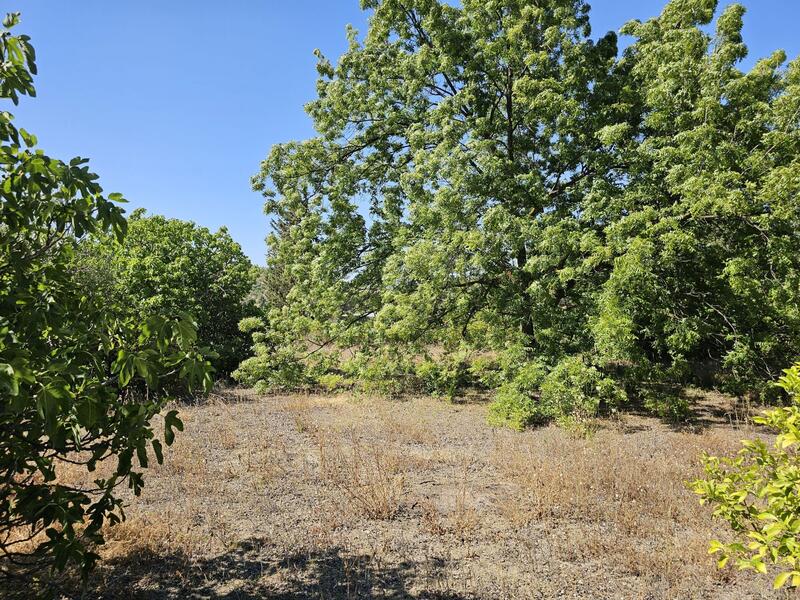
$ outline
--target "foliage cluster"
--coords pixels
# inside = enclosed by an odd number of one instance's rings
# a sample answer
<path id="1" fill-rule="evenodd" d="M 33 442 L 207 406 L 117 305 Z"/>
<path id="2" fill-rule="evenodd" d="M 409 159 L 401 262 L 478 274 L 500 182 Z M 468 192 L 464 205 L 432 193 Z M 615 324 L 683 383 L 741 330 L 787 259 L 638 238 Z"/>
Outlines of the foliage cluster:
<path id="1" fill-rule="evenodd" d="M 254 283 L 255 273 L 249 260 L 224 227 L 214 233 L 191 222 L 156 215 L 148 217 L 141 208 L 132 212 L 128 219 L 127 235 L 121 240 L 112 235 L 97 235 L 84 239 L 74 261 L 78 277 L 96 297 L 96 301 L 116 311 L 120 317 L 143 318 L 151 314 L 189 314 L 197 322 L 199 343 L 212 349 L 217 355 L 212 362 L 218 374 L 229 375 L 247 355 L 249 338 L 240 331 L 238 324 L 244 318 L 253 314 L 253 306 L 247 299 Z"/>
<path id="2" fill-rule="evenodd" d="M 722 569 L 732 558 L 738 568 L 767 573 L 769 564 L 775 564 L 780 571 L 774 582 L 776 590 L 789 583 L 796 588 L 800 585 L 800 498 L 797 493 L 800 476 L 800 363 L 787 370 L 778 383 L 790 396 L 792 402 L 788 406 L 767 411 L 754 421 L 779 433 L 772 445 L 759 438 L 743 442 L 743 448 L 735 458 L 721 458 L 705 455 L 706 478 L 693 482 L 693 490 L 706 502 L 714 505 L 714 515 L 729 524 L 737 539 L 728 543 L 713 541 L 709 551 L 720 556 L 718 564 Z"/>

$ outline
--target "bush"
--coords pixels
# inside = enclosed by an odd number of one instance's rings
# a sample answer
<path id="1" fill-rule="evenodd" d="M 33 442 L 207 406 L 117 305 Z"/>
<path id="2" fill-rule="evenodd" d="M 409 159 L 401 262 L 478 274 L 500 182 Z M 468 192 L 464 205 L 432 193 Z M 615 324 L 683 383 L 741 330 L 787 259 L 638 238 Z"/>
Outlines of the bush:
<path id="1" fill-rule="evenodd" d="M 333 392 L 338 390 L 345 389 L 352 386 L 352 382 L 342 375 L 333 373 L 327 373 L 318 377 L 318 383 L 321 388 L 327 392 Z"/>
<path id="2" fill-rule="evenodd" d="M 305 388 L 311 386 L 315 383 L 305 367 L 293 354 L 283 351 L 274 352 L 263 350 L 263 345 L 256 343 L 256 355 L 244 360 L 232 374 L 233 378 L 241 384 L 253 387 L 256 391 L 264 393 L 276 390 Z"/>
<path id="3" fill-rule="evenodd" d="M 120 317 L 140 317 L 154 312 L 171 314 L 181 312 L 189 313 L 197 323 L 200 344 L 209 347 L 218 355 L 213 362 L 218 374 L 228 376 L 248 354 L 248 336 L 239 329 L 239 321 L 254 313 L 254 307 L 247 299 L 256 275 L 249 260 L 224 228 L 214 233 L 193 223 L 156 215 L 148 217 L 142 209 L 133 212 L 128 221 L 128 235 L 122 240 L 101 233 L 81 242 L 75 265 L 81 279 L 97 295 L 97 301 L 115 309 Z"/>
<path id="4" fill-rule="evenodd" d="M 685 420 L 690 412 L 690 406 L 688 400 L 679 396 L 678 392 L 651 390 L 645 390 L 643 394 L 644 407 L 650 412 L 664 419 L 674 423 L 678 423 Z"/>
<path id="5" fill-rule="evenodd" d="M 711 541 L 710 552 L 719 555 L 718 567 L 722 568 L 732 560 L 739 569 L 750 569 L 766 574 L 771 563 L 779 570 L 774 582 L 775 589 L 788 585 L 800 587 L 800 497 L 797 493 L 800 477 L 800 362 L 786 372 L 777 384 L 787 392 L 791 401 L 789 406 L 770 410 L 753 420 L 779 433 L 771 446 L 760 438 L 743 442 L 743 448 L 735 458 L 721 458 L 704 455 L 705 478 L 692 482 L 692 488 L 701 498 L 701 502 L 712 504 L 715 517 L 728 523 L 735 537 L 734 542 Z"/>
<path id="6" fill-rule="evenodd" d="M 358 382 L 357 389 L 362 392 L 375 394 L 389 397 L 398 396 L 413 390 L 417 381 L 413 357 L 401 354 L 394 347 L 385 347 L 374 353 L 360 353 L 343 364 L 342 368 L 348 377 Z"/>
<path id="7" fill-rule="evenodd" d="M 415 366 L 415 374 L 420 380 L 425 391 L 430 394 L 452 400 L 460 390 L 470 382 L 470 371 L 465 352 L 457 352 L 446 354 L 438 359 L 428 358 Z"/>
<path id="8" fill-rule="evenodd" d="M 474 382 L 488 389 L 494 389 L 499 388 L 503 381 L 503 374 L 500 363 L 495 357 L 489 356 L 478 356 L 471 361 L 469 368 L 469 372 L 470 376 Z"/>
<path id="9" fill-rule="evenodd" d="M 536 422 L 540 414 L 538 408 L 537 399 L 533 396 L 516 389 L 513 383 L 502 385 L 497 391 L 495 399 L 489 407 L 488 416 L 489 425 L 500 426 L 507 426 L 518 431 L 522 430 Z"/>
<path id="10" fill-rule="evenodd" d="M 622 404 L 625 399 L 624 393 L 613 380 L 605 377 L 594 367 L 585 365 L 580 357 L 570 357 L 561 361 L 544 380 L 541 390 L 542 413 L 552 418 L 570 415 L 582 417 L 595 416 L 602 406 L 613 407 Z"/>
<path id="11" fill-rule="evenodd" d="M 501 385 L 497 392 L 494 402 L 489 406 L 488 420 L 490 424 L 497 426 L 505 425 L 517 430 L 521 430 L 530 425 L 542 421 L 546 418 L 541 409 L 541 405 L 537 395 L 547 373 L 545 366 L 540 363 L 533 361 L 525 364 L 517 370 L 515 377 L 509 382 Z"/>
<path id="12" fill-rule="evenodd" d="M 588 366 L 578 357 L 570 357 L 561 361 L 548 373 L 544 366 L 536 362 L 530 362 L 520 369 L 512 381 L 501 386 L 494 401 L 489 410 L 489 423 L 497 425 L 503 424 L 519 430 L 527 426 L 552 420 L 559 420 L 568 417 L 583 419 L 597 415 L 601 407 L 616 407 L 626 400 L 625 393 L 614 380 L 603 376 L 595 367 Z"/>
<path id="13" fill-rule="evenodd" d="M 164 444 L 156 437 L 152 421 L 165 405 L 163 381 L 175 375 L 191 389 L 211 386 L 210 366 L 197 346 L 196 328 L 188 318 L 172 319 L 150 314 L 147 318 L 118 318 L 120 306 L 97 303 L 71 269 L 78 237 L 89 234 L 108 235 L 122 242 L 128 225 L 115 201 L 122 201 L 120 194 L 105 195 L 83 159 L 76 158 L 67 163 L 51 158 L 36 148 L 36 138 L 12 125 L 10 113 L 0 111 L 0 154 L 3 162 L 0 189 L 0 482 L 0 574 L 39 570 L 44 561 L 59 569 L 75 563 L 86 574 L 98 558 L 91 548 L 103 542 L 102 527 L 124 519 L 122 500 L 114 494 L 117 487 L 126 483 L 137 496 L 143 487 L 142 471 L 152 458 L 163 461 L 163 445 L 171 445 L 175 430 L 183 427 L 174 410 L 165 415 Z M 33 95 L 34 54 L 27 37 L 11 35 L 20 16 L 11 14 L 5 18 L 0 47 L 0 97 L 17 101 L 19 94 Z M 57 468 L 67 462 L 92 471 L 104 460 L 112 464 L 110 477 L 77 488 L 57 480 Z"/>

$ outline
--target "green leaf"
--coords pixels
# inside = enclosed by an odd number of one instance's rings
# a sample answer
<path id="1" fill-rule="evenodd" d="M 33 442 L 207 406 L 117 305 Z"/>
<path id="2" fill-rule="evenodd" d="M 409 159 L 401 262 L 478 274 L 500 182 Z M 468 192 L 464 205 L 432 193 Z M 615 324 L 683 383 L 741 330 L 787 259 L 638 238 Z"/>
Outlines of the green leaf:
<path id="1" fill-rule="evenodd" d="M 92 429 L 97 422 L 99 421 L 103 414 L 99 404 L 94 398 L 83 398 L 76 406 L 76 412 L 79 424 L 86 429 Z"/>
<path id="2" fill-rule="evenodd" d="M 157 385 L 157 376 L 148 363 L 147 359 L 140 356 L 134 356 L 133 363 L 137 373 L 142 377 L 151 389 L 155 389 Z"/>
<path id="3" fill-rule="evenodd" d="M 195 327 L 189 320 L 184 319 L 175 323 L 175 325 L 178 337 L 179 346 L 184 350 L 189 350 L 197 338 L 197 333 Z"/>
<path id="4" fill-rule="evenodd" d="M 775 579 L 773 583 L 773 589 L 777 590 L 778 589 L 782 588 L 793 574 L 790 570 L 789 572 L 784 572 L 779 574 Z"/>
<path id="5" fill-rule="evenodd" d="M 52 394 L 49 388 L 45 387 L 40 390 L 36 397 L 36 403 L 39 415 L 45 421 L 45 429 L 48 435 L 52 438 L 58 435 L 60 404 L 58 398 Z"/>
<path id="6" fill-rule="evenodd" d="M 165 441 L 168 446 L 174 442 L 175 435 L 173 429 L 174 428 L 182 432 L 184 427 L 181 420 L 177 416 L 177 410 L 172 410 L 165 415 L 164 422 L 164 428 Z"/>
<path id="7" fill-rule="evenodd" d="M 156 456 L 159 465 L 163 464 L 164 459 L 163 454 L 163 449 L 161 444 L 159 440 L 153 438 L 152 442 L 152 446 Z"/>
<path id="8" fill-rule="evenodd" d="M 19 383 L 16 376 L 15 371 L 11 365 L 6 363 L 0 363 L 0 383 L 7 393 L 12 396 L 17 396 L 19 393 Z"/>

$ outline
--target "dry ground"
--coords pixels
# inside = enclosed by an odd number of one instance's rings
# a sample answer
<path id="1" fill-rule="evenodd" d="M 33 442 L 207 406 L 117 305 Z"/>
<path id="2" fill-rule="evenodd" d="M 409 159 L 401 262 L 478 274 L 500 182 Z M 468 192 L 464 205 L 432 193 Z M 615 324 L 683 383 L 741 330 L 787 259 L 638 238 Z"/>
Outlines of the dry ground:
<path id="1" fill-rule="evenodd" d="M 450 404 L 428 398 L 394 401 L 343 396 L 259 396 L 233 391 L 203 404 L 180 409 L 186 428 L 168 453 L 165 465 L 148 470 L 144 495 L 130 501 L 127 521 L 109 531 L 103 562 L 82 598 L 388 598 L 489 599 L 512 598 L 728 599 L 789 597 L 769 591 L 771 578 L 716 569 L 706 550 L 708 541 L 720 531 L 684 484 L 698 473 L 701 452 L 726 453 L 736 451 L 740 439 L 753 433 L 721 398 L 703 399 L 694 426 L 679 430 L 649 417 L 629 415 L 605 422 L 588 438 L 552 427 L 519 433 L 487 427 L 483 403 Z"/>

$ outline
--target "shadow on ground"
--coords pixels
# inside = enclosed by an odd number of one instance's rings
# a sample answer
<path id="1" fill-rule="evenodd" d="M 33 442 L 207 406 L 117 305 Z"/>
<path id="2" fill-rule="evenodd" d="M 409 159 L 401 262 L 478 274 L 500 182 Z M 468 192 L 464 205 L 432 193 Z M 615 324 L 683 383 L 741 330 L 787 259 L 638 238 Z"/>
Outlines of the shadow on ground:
<path id="1" fill-rule="evenodd" d="M 234 550 L 210 559 L 193 559 L 182 553 L 137 552 L 103 562 L 82 591 L 75 583 L 61 582 L 56 593 L 63 598 L 162 600 L 183 598 L 217 600 L 286 600 L 302 598 L 314 598 L 334 600 L 375 598 L 390 599 L 468 600 L 475 597 L 436 587 L 441 580 L 434 575 L 446 566 L 436 561 L 426 563 L 404 562 L 387 566 L 373 556 L 351 554 L 338 547 L 306 553 L 279 554 L 278 548 L 263 540 L 253 539 L 241 544 Z M 23 598 L 33 590 L 21 587 L 13 597 Z M 415 593 L 410 589 L 415 582 L 418 588 Z"/>

